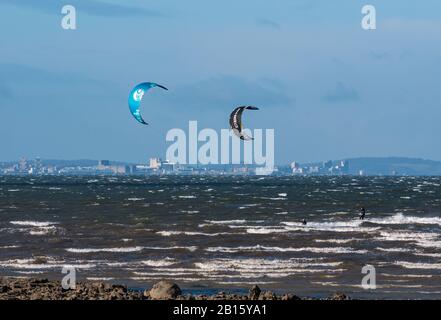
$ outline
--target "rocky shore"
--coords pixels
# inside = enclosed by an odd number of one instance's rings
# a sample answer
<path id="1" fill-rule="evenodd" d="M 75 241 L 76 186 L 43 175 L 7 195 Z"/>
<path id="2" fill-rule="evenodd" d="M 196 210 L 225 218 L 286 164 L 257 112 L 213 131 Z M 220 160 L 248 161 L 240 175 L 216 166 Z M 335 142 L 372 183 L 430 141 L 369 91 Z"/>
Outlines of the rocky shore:
<path id="1" fill-rule="evenodd" d="M 8 278 L 4 277 L 0 279 L 0 300 L 171 300 L 169 299 L 178 300 L 303 300 L 311 298 L 301 298 L 293 294 L 289 294 L 277 295 L 270 291 L 263 291 L 257 286 L 253 286 L 249 291 L 248 295 L 244 295 L 230 294 L 222 292 L 212 295 L 184 295 L 178 285 L 169 281 L 161 281 L 157 283 L 150 289 L 143 292 L 128 289 L 126 285 L 118 285 L 99 282 L 83 282 L 77 283 L 74 289 L 63 289 L 60 281 L 54 281 L 46 279 L 24 278 Z M 345 300 L 350 299 L 345 294 L 337 293 L 327 298 L 330 300 Z"/>

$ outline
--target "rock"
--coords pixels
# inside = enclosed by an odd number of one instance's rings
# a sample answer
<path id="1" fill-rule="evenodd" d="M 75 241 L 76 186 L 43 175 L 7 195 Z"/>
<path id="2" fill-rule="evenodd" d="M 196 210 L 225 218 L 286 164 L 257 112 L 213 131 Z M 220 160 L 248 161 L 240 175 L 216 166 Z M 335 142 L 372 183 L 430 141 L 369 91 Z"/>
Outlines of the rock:
<path id="1" fill-rule="evenodd" d="M 270 291 L 266 291 L 264 294 L 259 297 L 259 300 L 277 300 L 277 296 L 272 292 Z"/>
<path id="2" fill-rule="evenodd" d="M 63 290 L 60 280 L 10 278 L 0 277 L 0 300 L 105 300 L 144 300 L 149 299 L 164 300 L 168 299 L 187 300 L 296 300 L 301 300 L 298 296 L 288 293 L 278 296 L 270 291 L 262 292 L 260 288 L 256 285 L 251 288 L 248 294 L 237 294 L 225 292 L 220 292 L 210 295 L 206 294 L 196 295 L 182 295 L 181 290 L 175 283 L 167 281 L 162 281 L 154 285 L 151 290 L 137 291 L 128 288 L 124 285 L 109 284 L 102 282 L 92 282 L 90 281 L 78 282 L 75 289 L 71 290 Z M 350 300 L 351 298 L 342 293 L 337 293 L 327 298 L 334 300 Z M 307 297 L 301 299 L 316 299 Z"/>
<path id="3" fill-rule="evenodd" d="M 30 300 L 40 300 L 42 299 L 42 295 L 38 293 L 33 293 L 32 295 L 31 293 Z"/>
<path id="4" fill-rule="evenodd" d="M 126 293 L 127 291 L 127 287 L 124 285 L 113 285 L 112 287 L 113 291 L 115 291 L 121 293 Z"/>
<path id="5" fill-rule="evenodd" d="M 257 300 L 259 298 L 261 291 L 261 289 L 256 285 L 254 285 L 249 291 L 248 297 L 252 300 Z"/>
<path id="6" fill-rule="evenodd" d="M 36 264 L 46 264 L 48 263 L 48 259 L 46 257 L 42 256 L 37 256 L 36 258 L 35 256 L 33 263 Z"/>
<path id="7" fill-rule="evenodd" d="M 181 295 L 181 290 L 178 285 L 172 282 L 168 281 L 161 281 L 155 284 L 154 284 L 152 288 L 149 292 L 150 298 L 152 299 L 159 300 L 163 300 L 174 299 Z"/>
<path id="8" fill-rule="evenodd" d="M 281 300 L 301 300 L 301 298 L 293 294 L 284 294 L 281 298 Z"/>
<path id="9" fill-rule="evenodd" d="M 350 300 L 350 298 L 343 293 L 336 293 L 334 294 L 327 299 L 329 300 Z"/>

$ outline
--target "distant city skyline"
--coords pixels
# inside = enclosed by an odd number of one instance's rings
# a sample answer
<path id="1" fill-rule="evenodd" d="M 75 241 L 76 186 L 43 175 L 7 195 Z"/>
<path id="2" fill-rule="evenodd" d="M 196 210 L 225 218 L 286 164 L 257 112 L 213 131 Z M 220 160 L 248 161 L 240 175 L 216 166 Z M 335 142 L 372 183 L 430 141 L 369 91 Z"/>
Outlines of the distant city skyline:
<path id="1" fill-rule="evenodd" d="M 333 159 L 394 156 L 441 160 L 440 92 L 438 85 L 441 74 L 441 34 L 441 1 L 427 0 L 423 2 L 394 0 L 386 1 L 343 0 L 337 3 L 325 0 L 281 0 L 276 3 L 260 0 L 227 1 L 179 0 L 155 1 L 135 0 L 67 1 L 77 8 L 77 30 L 63 30 L 60 25 L 64 1 L 0 0 L 0 28 L 3 32 L 0 53 L 0 161 L 16 160 L 21 157 L 51 159 L 110 159 L 138 163 L 157 156 L 164 158 L 168 145 L 165 139 L 167 131 L 173 128 L 187 129 L 188 120 L 198 120 L 202 128 L 212 128 L 218 131 L 228 127 L 229 113 L 238 105 L 257 105 L 260 111 L 247 115 L 246 124 L 249 128 L 275 129 L 275 164 L 288 164 L 293 161 L 304 163 Z M 142 112 L 150 126 L 144 126 L 134 121 L 128 110 L 127 96 L 133 86 L 144 81 L 154 81 L 169 87 L 169 92 L 151 92 L 142 104 Z M 367 4 L 375 5 L 377 13 L 377 30 L 361 29 L 361 8 Z"/>
<path id="2" fill-rule="evenodd" d="M 413 158 L 390 157 L 386 158 L 356 158 L 335 160 L 328 160 L 312 163 L 301 163 L 294 161 L 289 164 L 281 164 L 270 167 L 254 164 L 181 164 L 172 162 L 156 157 L 140 163 L 130 163 L 108 160 L 80 160 L 28 159 L 23 158 L 12 162 L 0 162 L 0 176 L 17 175 L 159 175 L 165 174 L 180 175 L 198 175 L 202 174 L 209 175 L 271 175 L 275 176 L 294 175 L 306 176 L 311 175 L 344 175 L 375 176 L 379 175 L 390 176 L 441 176 L 441 161 L 437 161 Z"/>

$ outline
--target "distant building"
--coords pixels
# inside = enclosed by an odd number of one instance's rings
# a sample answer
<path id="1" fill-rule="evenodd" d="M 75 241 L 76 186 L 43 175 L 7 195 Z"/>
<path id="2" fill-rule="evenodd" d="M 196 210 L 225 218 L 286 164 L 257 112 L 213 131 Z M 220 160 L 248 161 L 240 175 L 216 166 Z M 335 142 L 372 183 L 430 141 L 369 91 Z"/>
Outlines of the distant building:
<path id="1" fill-rule="evenodd" d="M 170 173 L 175 171 L 176 169 L 176 164 L 174 163 L 172 163 L 167 160 L 165 161 L 160 163 L 160 167 L 161 167 L 163 173 Z"/>
<path id="2" fill-rule="evenodd" d="M 160 168 L 161 166 L 161 162 L 162 162 L 160 158 L 150 158 L 150 169 L 156 170 Z"/>
<path id="3" fill-rule="evenodd" d="M 295 162 L 290 163 L 292 164 L 290 165 L 292 170 L 300 168 L 300 167 L 299 163 L 298 163 L 294 161 Z"/>
<path id="4" fill-rule="evenodd" d="M 28 170 L 28 165 L 26 160 L 24 157 L 19 160 L 19 164 L 18 168 L 20 172 L 27 172 Z"/>
<path id="5" fill-rule="evenodd" d="M 341 173 L 347 174 L 348 172 L 349 174 L 349 162 L 346 160 L 342 160 L 340 163 L 340 169 Z"/>
<path id="6" fill-rule="evenodd" d="M 98 166 L 110 166 L 110 161 L 108 160 L 99 160 Z"/>
<path id="7" fill-rule="evenodd" d="M 310 167 L 309 168 L 309 174 L 318 174 L 320 170 L 321 169 L 317 166 L 312 166 Z"/>
<path id="8" fill-rule="evenodd" d="M 323 168 L 327 170 L 331 169 L 333 165 L 332 161 L 330 160 L 323 162 Z"/>
<path id="9" fill-rule="evenodd" d="M 112 165 L 110 161 L 108 160 L 100 160 L 97 165 L 96 168 L 99 174 L 117 174 L 119 175 L 131 173 L 130 167 L 125 165 Z"/>
<path id="10" fill-rule="evenodd" d="M 110 165 L 110 161 L 108 160 L 99 160 L 97 168 L 98 171 L 104 171 L 109 170 Z"/>
<path id="11" fill-rule="evenodd" d="M 270 175 L 274 172 L 274 168 L 272 167 L 258 167 L 256 168 L 255 169 L 255 174 L 261 176 L 265 176 Z"/>

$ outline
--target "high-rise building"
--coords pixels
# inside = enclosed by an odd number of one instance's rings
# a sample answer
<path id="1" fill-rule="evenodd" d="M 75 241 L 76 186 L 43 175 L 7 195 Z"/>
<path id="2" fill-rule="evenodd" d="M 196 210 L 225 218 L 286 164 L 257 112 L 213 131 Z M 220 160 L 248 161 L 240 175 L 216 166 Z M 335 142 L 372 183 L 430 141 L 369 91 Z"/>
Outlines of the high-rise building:
<path id="1" fill-rule="evenodd" d="M 99 160 L 98 166 L 110 166 L 110 161 L 108 160 Z"/>
<path id="2" fill-rule="evenodd" d="M 341 172 L 346 174 L 349 173 L 349 162 L 346 160 L 342 160 L 340 163 L 340 168 Z"/>
<path id="3" fill-rule="evenodd" d="M 300 167 L 299 163 L 298 163 L 294 161 L 295 162 L 290 163 L 292 164 L 290 165 L 292 170 L 297 169 Z"/>
<path id="4" fill-rule="evenodd" d="M 323 167 L 324 169 L 328 169 L 332 168 L 333 165 L 331 160 L 323 162 Z"/>
<path id="5" fill-rule="evenodd" d="M 28 165 L 26 160 L 23 156 L 19 161 L 19 171 L 22 172 L 27 172 L 28 168 Z"/>

